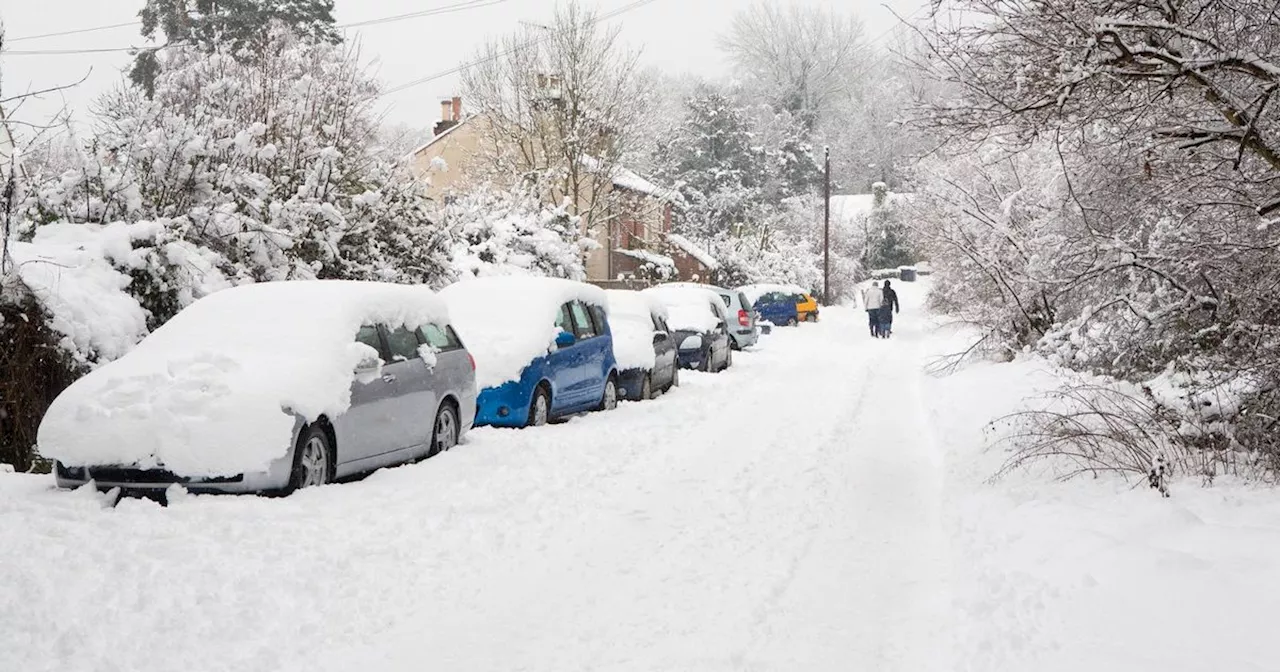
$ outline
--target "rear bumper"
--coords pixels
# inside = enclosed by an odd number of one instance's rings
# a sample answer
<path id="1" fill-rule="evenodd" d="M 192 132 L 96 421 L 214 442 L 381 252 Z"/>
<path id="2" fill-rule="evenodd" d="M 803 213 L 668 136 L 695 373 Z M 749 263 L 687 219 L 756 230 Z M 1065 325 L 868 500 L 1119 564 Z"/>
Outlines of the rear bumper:
<path id="1" fill-rule="evenodd" d="M 759 332 L 757 328 L 753 327 L 739 327 L 732 332 L 732 336 L 739 347 L 743 348 L 757 344 L 759 337 Z"/>

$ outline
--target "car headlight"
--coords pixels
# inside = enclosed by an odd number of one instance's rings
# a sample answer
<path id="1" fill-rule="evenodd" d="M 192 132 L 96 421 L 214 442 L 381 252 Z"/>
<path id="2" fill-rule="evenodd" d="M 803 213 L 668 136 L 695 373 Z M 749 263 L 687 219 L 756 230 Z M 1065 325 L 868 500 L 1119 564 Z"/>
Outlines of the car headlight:
<path id="1" fill-rule="evenodd" d="M 685 338 L 680 345 L 680 349 L 685 350 L 698 350 L 702 348 L 703 342 L 702 337 L 697 335 L 692 335 Z"/>

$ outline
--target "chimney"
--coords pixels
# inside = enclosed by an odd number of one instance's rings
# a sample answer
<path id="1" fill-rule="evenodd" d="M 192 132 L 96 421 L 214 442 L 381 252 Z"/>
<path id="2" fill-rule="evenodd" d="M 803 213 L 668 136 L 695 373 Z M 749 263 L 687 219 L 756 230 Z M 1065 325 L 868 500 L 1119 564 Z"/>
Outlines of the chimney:
<path id="1" fill-rule="evenodd" d="M 434 126 L 433 131 L 434 135 L 438 136 L 459 124 L 461 120 L 462 102 L 460 97 L 452 97 L 454 98 L 441 100 L 441 120 Z"/>

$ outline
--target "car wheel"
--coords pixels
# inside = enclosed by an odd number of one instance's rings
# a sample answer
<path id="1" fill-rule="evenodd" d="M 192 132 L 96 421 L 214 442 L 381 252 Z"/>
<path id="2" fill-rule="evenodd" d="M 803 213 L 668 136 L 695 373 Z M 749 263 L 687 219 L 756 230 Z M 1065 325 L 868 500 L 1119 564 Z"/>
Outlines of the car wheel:
<path id="1" fill-rule="evenodd" d="M 545 425 L 549 422 L 551 405 L 550 399 L 550 395 L 545 386 L 541 385 L 535 391 L 534 397 L 531 402 L 529 418 L 527 422 L 527 426 L 541 426 Z"/>
<path id="2" fill-rule="evenodd" d="M 806 315 L 805 320 L 807 322 L 813 323 L 817 321 L 817 315 L 814 313 L 810 313 Z"/>
<path id="3" fill-rule="evenodd" d="M 650 374 L 645 374 L 642 383 L 640 393 L 640 400 L 651 400 L 653 397 L 651 378 Z"/>
<path id="4" fill-rule="evenodd" d="M 796 318 L 792 317 L 793 318 L 789 318 L 787 322 L 787 326 L 792 327 L 793 327 L 797 326 L 798 322 Z"/>
<path id="5" fill-rule="evenodd" d="M 606 382 L 599 410 L 604 411 L 614 410 L 617 406 L 618 400 L 616 376 L 610 375 Z"/>
<path id="6" fill-rule="evenodd" d="M 301 434 L 295 453 L 288 490 L 291 492 L 299 489 L 323 485 L 331 482 L 331 465 L 333 461 L 333 447 L 328 435 L 320 425 L 313 424 L 306 427 Z"/>
<path id="7" fill-rule="evenodd" d="M 460 429 L 457 412 L 451 404 L 447 401 L 441 405 L 437 414 L 431 439 L 431 445 L 427 456 L 432 457 L 449 450 L 458 444 Z"/>

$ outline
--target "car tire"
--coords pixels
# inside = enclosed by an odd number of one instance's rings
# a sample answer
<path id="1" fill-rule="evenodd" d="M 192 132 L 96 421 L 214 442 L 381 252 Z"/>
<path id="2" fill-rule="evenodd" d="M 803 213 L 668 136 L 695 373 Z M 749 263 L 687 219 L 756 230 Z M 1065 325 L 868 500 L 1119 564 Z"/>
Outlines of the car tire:
<path id="1" fill-rule="evenodd" d="M 640 391 L 640 400 L 649 400 L 653 399 L 653 394 L 652 383 L 650 374 L 645 374 L 642 381 Z"/>
<path id="2" fill-rule="evenodd" d="M 798 325 L 798 323 L 797 319 L 793 317 L 794 318 L 789 318 L 786 324 L 790 327 L 794 327 Z"/>
<path id="3" fill-rule="evenodd" d="M 550 393 L 545 385 L 540 384 L 536 389 L 530 405 L 529 416 L 525 426 L 532 427 L 544 426 L 549 423 L 551 419 L 551 398 Z"/>
<path id="4" fill-rule="evenodd" d="M 806 322 L 815 323 L 817 320 L 817 315 L 814 313 L 810 313 L 806 315 L 805 320 Z"/>
<path id="5" fill-rule="evenodd" d="M 450 401 L 444 401 L 438 410 L 430 439 L 430 447 L 427 454 L 428 458 L 433 457 L 454 447 L 458 444 L 460 433 L 460 424 L 457 410 Z"/>
<path id="6" fill-rule="evenodd" d="M 286 493 L 290 493 L 303 488 L 316 487 L 332 482 L 335 453 L 332 441 L 322 425 L 312 424 L 304 427 L 299 436 Z"/>
<path id="7" fill-rule="evenodd" d="M 604 390 L 600 404 L 598 408 L 599 411 L 608 411 L 616 409 L 618 402 L 618 396 L 617 379 L 615 375 L 611 374 L 606 381 Z"/>
<path id="8" fill-rule="evenodd" d="M 731 349 L 727 354 L 724 369 L 727 369 L 731 367 L 733 363 L 733 353 Z"/>

